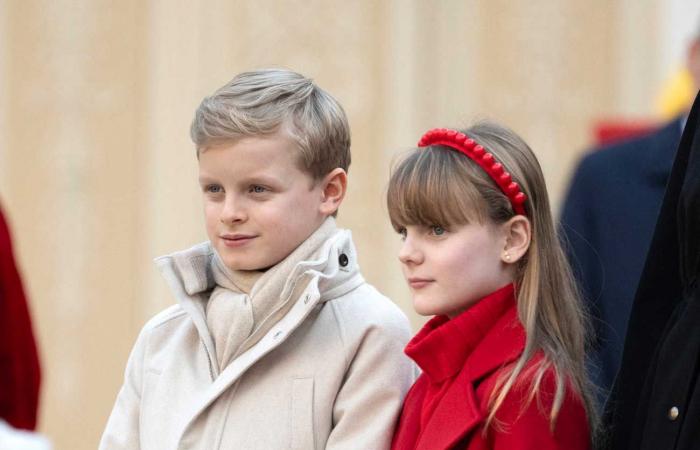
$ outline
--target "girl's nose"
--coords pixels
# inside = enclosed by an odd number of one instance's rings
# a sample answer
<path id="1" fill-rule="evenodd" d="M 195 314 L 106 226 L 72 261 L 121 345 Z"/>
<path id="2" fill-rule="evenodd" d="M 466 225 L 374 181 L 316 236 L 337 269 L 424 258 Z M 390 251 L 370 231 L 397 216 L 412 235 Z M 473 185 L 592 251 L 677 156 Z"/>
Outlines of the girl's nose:
<path id="1" fill-rule="evenodd" d="M 400 250 L 398 254 L 398 257 L 401 263 L 406 264 L 418 264 L 422 263 L 423 259 L 423 255 L 419 248 L 414 244 L 413 240 L 408 237 L 406 237 Z"/>

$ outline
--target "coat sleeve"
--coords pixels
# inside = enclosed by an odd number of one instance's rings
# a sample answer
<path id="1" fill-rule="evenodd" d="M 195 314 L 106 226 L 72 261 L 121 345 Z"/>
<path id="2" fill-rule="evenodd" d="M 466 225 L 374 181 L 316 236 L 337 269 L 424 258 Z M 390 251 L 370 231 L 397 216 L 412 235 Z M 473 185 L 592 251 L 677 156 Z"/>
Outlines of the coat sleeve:
<path id="1" fill-rule="evenodd" d="M 333 427 L 326 444 L 328 450 L 351 450 L 364 449 L 381 450 L 390 448 L 393 433 L 406 393 L 416 377 L 415 365 L 402 351 L 410 337 L 410 329 L 407 319 L 397 309 L 395 313 L 382 323 L 368 327 L 362 337 L 348 351 L 349 366 L 333 407 Z"/>
<path id="2" fill-rule="evenodd" d="M 139 426 L 144 360 L 146 349 L 148 329 L 144 328 L 139 335 L 128 360 L 124 378 L 124 382 L 119 392 L 114 406 L 109 418 L 99 446 L 99 450 L 138 450 L 140 446 L 140 437 Z"/>
<path id="3" fill-rule="evenodd" d="M 537 396 L 528 402 L 530 383 L 519 383 L 507 396 L 496 417 L 501 427 L 491 434 L 492 450 L 590 450 L 591 440 L 586 413 L 580 398 L 569 388 L 552 431 L 549 416 L 555 389 L 554 376 L 549 374 L 543 377 Z"/>

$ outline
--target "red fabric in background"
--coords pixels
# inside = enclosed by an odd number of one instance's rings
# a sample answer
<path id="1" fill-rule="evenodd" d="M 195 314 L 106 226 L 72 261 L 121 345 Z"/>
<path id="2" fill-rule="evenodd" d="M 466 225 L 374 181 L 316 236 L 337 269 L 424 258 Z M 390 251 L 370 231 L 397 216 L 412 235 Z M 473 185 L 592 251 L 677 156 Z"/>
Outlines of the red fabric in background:
<path id="1" fill-rule="evenodd" d="M 40 380 L 40 366 L 27 303 L 21 280 L 14 259 L 9 229 L 0 208 L 0 417 L 16 428 L 34 430 L 36 426 Z"/>
<path id="2" fill-rule="evenodd" d="M 593 134 L 595 141 L 595 145 L 598 147 L 629 139 L 653 132 L 659 127 L 658 123 L 650 120 L 636 120 L 614 119 L 609 119 L 605 120 L 600 120 L 593 125 Z"/>

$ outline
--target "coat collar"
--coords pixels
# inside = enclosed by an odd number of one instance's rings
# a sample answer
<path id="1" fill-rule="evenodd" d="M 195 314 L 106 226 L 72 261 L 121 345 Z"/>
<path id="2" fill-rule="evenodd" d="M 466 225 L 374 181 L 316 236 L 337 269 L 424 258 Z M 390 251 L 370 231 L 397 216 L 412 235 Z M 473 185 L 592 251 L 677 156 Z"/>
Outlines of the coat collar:
<path id="1" fill-rule="evenodd" d="M 437 406 L 421 435 L 416 450 L 434 450 L 449 449 L 481 424 L 487 414 L 478 403 L 476 395 L 476 385 L 486 377 L 513 362 L 522 354 L 525 344 L 525 331 L 518 319 L 516 306 L 513 302 L 497 320 L 466 359 L 464 366 L 455 378 Z"/>
<path id="2" fill-rule="evenodd" d="M 318 287 L 322 301 L 339 296 L 356 287 L 361 279 L 355 250 L 350 231 L 336 228 L 334 218 L 329 218 L 307 241 L 311 240 L 318 235 L 327 236 L 323 242 L 315 244 L 317 248 L 310 256 L 302 260 L 296 253 L 303 251 L 304 242 L 294 252 L 263 275 L 252 289 L 251 297 L 265 289 L 267 284 L 273 281 L 280 286 L 280 298 L 286 298 L 299 293 L 314 275 L 318 275 Z M 192 320 L 209 354 L 215 355 L 214 344 L 206 323 L 206 305 L 212 290 L 216 284 L 215 276 L 212 270 L 215 252 L 208 241 L 187 249 L 154 259 L 179 304 Z M 218 374 L 218 369 L 213 371 Z"/>
<path id="3" fill-rule="evenodd" d="M 437 316 L 430 320 L 410 342 L 404 352 L 418 364 L 431 383 L 439 383 L 455 375 L 464 367 L 465 361 L 495 323 L 514 302 L 514 285 L 509 284 L 483 298 L 470 308 L 451 320 L 443 315 Z"/>
<path id="4" fill-rule="evenodd" d="M 298 263 L 291 269 L 284 292 L 291 292 L 294 301 L 289 311 L 253 346 L 232 361 L 208 386 L 203 392 L 194 398 L 188 408 L 189 416 L 184 419 L 180 439 L 184 436 L 200 414 L 260 359 L 283 343 L 304 321 L 319 304 L 341 296 L 353 290 L 364 282 L 358 268 L 355 248 L 349 230 L 337 230 L 309 259 Z M 197 329 L 211 363 L 214 346 L 205 322 L 204 307 L 206 303 L 209 283 L 214 281 L 206 270 L 214 254 L 208 242 L 182 252 L 157 258 L 156 263 L 184 311 L 189 315 Z"/>

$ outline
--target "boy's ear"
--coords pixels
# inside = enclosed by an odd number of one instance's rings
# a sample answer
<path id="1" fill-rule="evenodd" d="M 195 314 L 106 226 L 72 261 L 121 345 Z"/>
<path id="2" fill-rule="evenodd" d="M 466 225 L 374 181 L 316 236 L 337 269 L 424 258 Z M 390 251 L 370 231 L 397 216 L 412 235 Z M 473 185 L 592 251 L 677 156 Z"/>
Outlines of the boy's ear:
<path id="1" fill-rule="evenodd" d="M 529 248 L 531 241 L 531 224 L 528 218 L 522 215 L 516 215 L 502 225 L 505 238 L 505 243 L 501 258 L 502 262 L 509 264 L 513 264 L 519 261 L 526 253 Z"/>
<path id="2" fill-rule="evenodd" d="M 321 213 L 327 216 L 334 214 L 341 204 L 346 192 L 347 186 L 347 174 L 343 168 L 336 168 L 327 174 L 322 181 L 322 201 L 320 207 Z"/>

